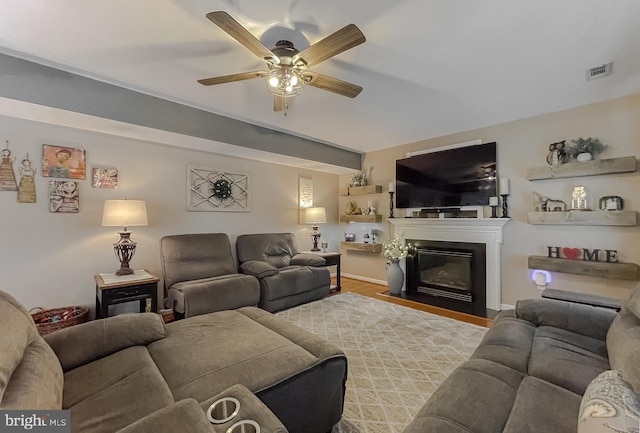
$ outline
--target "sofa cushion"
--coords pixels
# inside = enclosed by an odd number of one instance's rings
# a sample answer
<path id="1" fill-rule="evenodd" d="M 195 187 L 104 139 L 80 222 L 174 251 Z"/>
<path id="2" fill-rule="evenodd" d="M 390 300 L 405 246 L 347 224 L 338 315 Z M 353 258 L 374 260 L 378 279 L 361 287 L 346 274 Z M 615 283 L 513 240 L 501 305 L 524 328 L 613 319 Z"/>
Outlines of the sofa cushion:
<path id="1" fill-rule="evenodd" d="M 28 409 L 35 410 L 62 409 L 63 385 L 63 373 L 61 365 L 53 351 L 39 335 L 33 342 L 26 348 L 21 361 L 15 370 L 4 393 L 0 407 L 5 410 L 14 409 Z"/>
<path id="2" fill-rule="evenodd" d="M 317 357 L 289 339 L 258 323 L 241 312 L 235 310 L 217 312 L 167 324 L 167 337 L 149 345 L 149 352 L 165 378 L 176 399 L 192 397 L 201 402 L 236 383 L 242 384 L 254 392 L 273 385 L 307 369 L 319 362 Z"/>
<path id="3" fill-rule="evenodd" d="M 621 311 L 613 322 L 608 332 L 606 341 L 611 368 L 620 371 L 625 379 L 631 384 L 635 392 L 640 394 L 640 319 L 624 306 Z"/>
<path id="4" fill-rule="evenodd" d="M 178 282 L 232 274 L 238 272 L 232 255 L 230 242 L 228 236 L 224 233 L 200 233 L 198 234 L 187 234 L 167 236 L 160 240 L 160 251 L 165 287 L 169 288 Z"/>
<path id="5" fill-rule="evenodd" d="M 260 280 L 261 292 L 261 302 L 275 300 L 303 293 L 325 286 L 330 287 L 330 274 L 326 268 L 300 267 L 286 267 L 281 269 L 278 274 L 267 277 Z"/>
<path id="6" fill-rule="evenodd" d="M 519 388 L 508 420 L 502 433 L 546 432 L 553 433 L 576 432 L 577 424 L 576 415 L 580 407 L 581 396 L 563 388 L 531 376 L 524 378 Z M 492 405 L 495 394 L 491 391 L 489 399 L 485 400 L 485 405 Z"/>
<path id="7" fill-rule="evenodd" d="M 212 433 L 212 426 L 199 404 L 193 399 L 183 399 L 171 405 L 161 409 L 117 431 L 117 433 L 139 433 L 143 432 L 162 433 L 175 433 L 179 432 L 198 433 Z"/>
<path id="8" fill-rule="evenodd" d="M 621 432 L 637 432 L 640 425 L 640 396 L 634 392 L 629 383 L 624 380 L 620 372 L 613 370 L 607 370 L 594 379 L 589 385 L 581 401 L 578 422 L 578 433 L 596 433 L 604 431 Z"/>
<path id="9" fill-rule="evenodd" d="M 537 328 L 530 356 L 528 372 L 531 375 L 562 387 L 580 395 L 584 393 L 589 383 L 601 372 L 610 368 L 608 362 L 605 341 L 588 337 L 558 328 L 542 326 Z"/>
<path id="10" fill-rule="evenodd" d="M 507 421 L 524 375 L 520 372 L 500 364 L 482 359 L 473 359 L 464 363 L 446 378 L 433 394 L 404 431 L 406 433 L 442 432 L 453 433 L 493 433 L 502 431 Z"/>
<path id="11" fill-rule="evenodd" d="M 290 265 L 297 266 L 325 266 L 326 262 L 325 258 L 316 254 L 306 253 L 300 253 L 294 256 L 293 256 L 290 262 Z"/>
<path id="12" fill-rule="evenodd" d="M 613 310 L 601 308 L 595 308 L 591 306 L 553 299 L 529 299 L 516 301 L 516 317 L 530 322 L 538 326 L 550 326 L 566 330 L 576 334 L 585 335 L 594 338 L 605 340 L 608 329 L 616 314 Z"/>
<path id="13" fill-rule="evenodd" d="M 66 328 L 44 336 L 47 342 L 56 353 L 64 370 L 64 372 L 99 359 L 126 348 L 139 345 L 146 345 L 153 341 L 163 338 L 165 333 L 163 320 L 160 315 L 153 313 L 140 313 L 138 314 L 124 314 L 108 318 L 93 321 L 77 326 Z"/>
<path id="14" fill-rule="evenodd" d="M 174 402 L 172 395 L 162 375 L 144 346 L 135 346 L 120 351 L 65 373 L 65 382 L 63 408 L 71 410 L 72 431 L 86 433 L 113 432 Z"/>
<path id="15" fill-rule="evenodd" d="M 0 321 L 2 325 L 2 332 L 0 332 L 0 346 L 2 349 L 0 356 L 0 404 L 3 399 L 3 395 L 13 373 L 22 360 L 26 348 L 35 340 L 38 335 L 37 330 L 32 318 L 25 308 L 16 301 L 12 296 L 7 293 L 0 291 Z"/>
<path id="16" fill-rule="evenodd" d="M 290 265 L 291 258 L 298 253 L 298 249 L 296 237 L 293 233 L 267 233 L 263 234 L 250 234 L 237 236 L 236 245 L 239 264 L 253 260 L 267 262 L 278 268 L 284 267 Z"/>
<path id="17" fill-rule="evenodd" d="M 280 273 L 277 267 L 267 262 L 263 261 L 250 260 L 241 264 L 240 267 L 241 271 L 246 274 L 258 278 L 263 278 Z"/>
<path id="18" fill-rule="evenodd" d="M 190 281 L 185 281 L 174 284 L 167 292 L 167 298 L 166 303 L 176 311 L 188 317 L 222 310 L 233 309 L 245 306 L 258 305 L 260 297 L 259 284 L 255 278 L 249 275 L 232 274 L 222 276 Z"/>
<path id="19" fill-rule="evenodd" d="M 514 369 L 522 373 L 527 373 L 530 353 L 536 331 L 536 327 L 527 321 L 504 316 L 501 320 L 497 321 L 494 325 L 485 335 L 482 341 L 473 353 L 471 358 L 485 359 L 499 363 Z"/>

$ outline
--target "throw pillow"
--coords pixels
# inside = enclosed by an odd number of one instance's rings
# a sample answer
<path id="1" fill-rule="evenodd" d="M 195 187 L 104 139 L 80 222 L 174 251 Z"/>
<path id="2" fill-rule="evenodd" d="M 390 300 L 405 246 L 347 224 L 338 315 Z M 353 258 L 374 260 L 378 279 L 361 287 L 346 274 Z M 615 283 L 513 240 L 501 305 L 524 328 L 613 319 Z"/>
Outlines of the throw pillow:
<path id="1" fill-rule="evenodd" d="M 620 372 L 613 370 L 607 370 L 595 378 L 586 389 L 581 402 L 578 423 L 578 433 L 638 433 L 640 429 L 640 396 L 634 393 L 632 388 L 623 378 Z"/>

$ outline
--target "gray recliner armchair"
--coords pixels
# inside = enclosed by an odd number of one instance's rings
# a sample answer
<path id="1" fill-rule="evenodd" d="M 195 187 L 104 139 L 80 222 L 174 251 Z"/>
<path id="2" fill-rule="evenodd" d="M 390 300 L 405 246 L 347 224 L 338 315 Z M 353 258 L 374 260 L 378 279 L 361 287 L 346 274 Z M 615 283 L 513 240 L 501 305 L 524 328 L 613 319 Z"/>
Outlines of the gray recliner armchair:
<path id="1" fill-rule="evenodd" d="M 236 241 L 237 254 L 241 273 L 256 277 L 260 283 L 260 298 L 259 307 L 271 312 L 277 311 L 322 298 L 330 293 L 330 272 L 325 266 L 325 259 L 318 255 L 299 252 L 295 235 L 291 233 L 269 233 L 239 235 Z"/>
<path id="2" fill-rule="evenodd" d="M 239 274 L 233 258 L 229 238 L 225 233 L 206 233 L 204 234 L 184 234 L 163 237 L 160 242 L 161 261 L 166 295 L 165 306 L 173 309 L 176 314 L 183 317 L 188 317 L 217 311 L 235 309 L 241 307 L 259 305 L 260 291 L 258 280 L 252 276 Z"/>

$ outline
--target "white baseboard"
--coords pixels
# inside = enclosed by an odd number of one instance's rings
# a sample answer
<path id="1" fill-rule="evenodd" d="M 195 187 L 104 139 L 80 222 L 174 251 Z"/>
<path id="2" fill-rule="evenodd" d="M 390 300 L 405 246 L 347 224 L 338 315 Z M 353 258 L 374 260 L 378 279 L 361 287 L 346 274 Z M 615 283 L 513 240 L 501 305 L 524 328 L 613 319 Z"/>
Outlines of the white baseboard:
<path id="1" fill-rule="evenodd" d="M 515 309 L 515 306 L 507 304 L 501 304 L 501 311 L 507 310 L 511 310 Z"/>
<path id="2" fill-rule="evenodd" d="M 341 276 L 347 277 L 352 279 L 364 281 L 368 282 L 385 286 L 389 286 L 388 285 L 387 281 L 383 280 L 379 280 L 365 277 L 359 275 L 355 275 L 346 273 L 341 273 Z"/>

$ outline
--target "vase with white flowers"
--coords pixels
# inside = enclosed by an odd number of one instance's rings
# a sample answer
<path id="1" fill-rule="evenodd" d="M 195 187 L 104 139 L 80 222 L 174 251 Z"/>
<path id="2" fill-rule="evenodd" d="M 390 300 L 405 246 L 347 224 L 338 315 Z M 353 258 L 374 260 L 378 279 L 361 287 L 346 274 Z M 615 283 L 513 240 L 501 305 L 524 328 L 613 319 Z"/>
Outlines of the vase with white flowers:
<path id="1" fill-rule="evenodd" d="M 383 256 L 388 259 L 386 267 L 387 275 L 387 280 L 390 294 L 400 296 L 404 279 L 404 273 L 399 265 L 399 261 L 409 255 L 411 247 L 409 243 L 405 244 L 397 237 L 396 237 L 383 243 Z"/>

